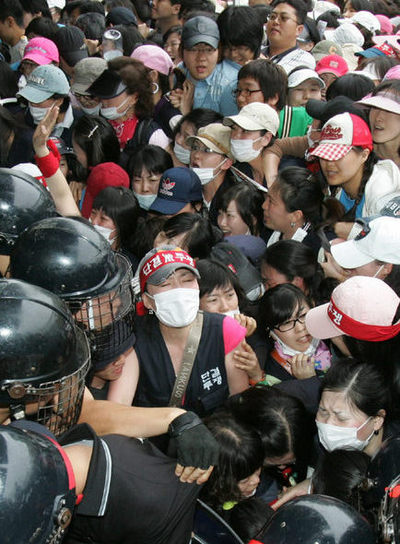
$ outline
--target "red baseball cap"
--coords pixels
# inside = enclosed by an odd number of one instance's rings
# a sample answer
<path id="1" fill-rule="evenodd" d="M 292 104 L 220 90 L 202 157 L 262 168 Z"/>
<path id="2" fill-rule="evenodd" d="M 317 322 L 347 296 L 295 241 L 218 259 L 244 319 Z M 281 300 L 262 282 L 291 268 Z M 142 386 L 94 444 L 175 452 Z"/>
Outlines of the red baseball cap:
<path id="1" fill-rule="evenodd" d="M 129 188 L 129 177 L 126 171 L 124 170 L 118 165 L 112 162 L 106 162 L 97 165 L 91 169 L 91 171 L 87 179 L 87 186 L 81 210 L 83 217 L 89 218 L 91 213 L 93 202 L 96 196 L 105 188 L 111 186 L 123 186 Z"/>
<path id="2" fill-rule="evenodd" d="M 325 73 L 332 73 L 338 77 L 345 75 L 349 69 L 346 61 L 343 57 L 339 55 L 334 54 L 332 55 L 328 55 L 322 58 L 316 65 L 315 71 L 319 74 L 318 75 Z"/>
<path id="3" fill-rule="evenodd" d="M 351 114 L 346 112 L 333 117 L 322 127 L 321 136 L 318 146 L 312 151 L 311 155 L 331 161 L 336 161 L 348 154 L 353 147 L 360 147 L 372 150 L 373 146 L 372 136 L 369 128 L 365 121 L 357 115 Z"/>

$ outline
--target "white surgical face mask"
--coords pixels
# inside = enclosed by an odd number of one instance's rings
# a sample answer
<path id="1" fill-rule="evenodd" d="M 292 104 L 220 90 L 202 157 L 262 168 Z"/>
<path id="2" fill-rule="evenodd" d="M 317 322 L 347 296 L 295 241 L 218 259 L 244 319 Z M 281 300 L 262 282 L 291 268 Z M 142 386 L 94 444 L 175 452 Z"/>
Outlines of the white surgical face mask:
<path id="1" fill-rule="evenodd" d="M 179 143 L 175 142 L 174 147 L 174 153 L 176 157 L 181 163 L 185 164 L 189 164 L 190 162 L 190 154 L 191 154 L 190 150 L 185 148 L 181 145 Z"/>
<path id="2" fill-rule="evenodd" d="M 262 148 L 258 149 L 254 149 L 253 144 L 261 139 L 263 137 L 260 137 L 254 140 L 247 140 L 237 139 L 231 140 L 231 152 L 235 159 L 240 162 L 250 162 L 255 159 L 260 155 Z"/>
<path id="3" fill-rule="evenodd" d="M 29 110 L 33 119 L 35 124 L 38 124 L 43 120 L 47 113 L 50 109 L 50 107 L 46 108 L 41 108 L 33 106 L 29 103 Z"/>
<path id="4" fill-rule="evenodd" d="M 100 108 L 100 112 L 103 117 L 109 120 L 115 120 L 119 118 L 124 116 L 128 110 L 130 106 L 129 106 L 124 110 L 122 112 L 118 112 L 118 109 L 122 107 L 130 98 L 130 96 L 126 96 L 128 97 L 118 106 L 114 106 L 106 108 L 102 107 Z"/>
<path id="5" fill-rule="evenodd" d="M 99 115 L 101 107 L 101 105 L 99 104 L 94 107 L 90 108 L 82 106 L 81 105 L 81 110 L 86 114 L 92 116 L 94 116 Z"/>
<path id="6" fill-rule="evenodd" d="M 343 427 L 324 423 L 316 421 L 319 439 L 321 443 L 328 452 L 338 449 L 345 449 L 362 451 L 366 447 L 374 433 L 374 430 L 365 441 L 357 438 L 358 431 L 364 427 L 372 418 L 370 416 L 363 424 L 358 427 Z"/>
<path id="7" fill-rule="evenodd" d="M 133 191 L 138 201 L 140 207 L 145 210 L 147 211 L 153 203 L 157 197 L 157 194 L 147 194 L 145 195 L 139 194 Z"/>
<path id="8" fill-rule="evenodd" d="M 211 182 L 218 175 L 220 171 L 219 169 L 226 160 L 225 158 L 223 161 L 214 168 L 192 168 L 193 171 L 197 174 L 200 179 L 202 185 L 205 185 Z M 216 169 L 218 173 L 214 174 L 214 172 Z"/>
<path id="9" fill-rule="evenodd" d="M 110 245 L 113 243 L 114 239 L 115 238 L 111 236 L 114 230 L 100 225 L 93 225 L 96 230 L 108 241 Z"/>
<path id="10" fill-rule="evenodd" d="M 193 322 L 199 309 L 199 289 L 177 288 L 158 293 L 153 296 L 147 295 L 155 301 L 155 313 L 160 322 L 167 326 L 178 328 L 187 326 Z"/>
<path id="11" fill-rule="evenodd" d="M 319 339 L 313 338 L 309 346 L 305 352 L 296 351 L 291 348 L 285 343 L 271 330 L 270 335 L 281 347 L 284 355 L 292 357 L 296 355 L 301 353 L 308 356 L 312 356 L 315 352 L 318 345 L 320 341 Z"/>

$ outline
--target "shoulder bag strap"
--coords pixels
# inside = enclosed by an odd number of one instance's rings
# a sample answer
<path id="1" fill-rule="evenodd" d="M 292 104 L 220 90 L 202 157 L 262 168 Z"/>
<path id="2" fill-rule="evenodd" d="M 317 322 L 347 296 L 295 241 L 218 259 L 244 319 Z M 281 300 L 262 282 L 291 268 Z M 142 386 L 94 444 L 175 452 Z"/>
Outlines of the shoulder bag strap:
<path id="1" fill-rule="evenodd" d="M 197 352 L 201 336 L 203 324 L 203 312 L 199 311 L 194 321 L 191 326 L 187 342 L 184 350 L 181 368 L 177 374 L 173 390 L 170 398 L 169 405 L 170 406 L 180 407 L 182 404 L 182 400 L 185 394 L 190 377 Z"/>

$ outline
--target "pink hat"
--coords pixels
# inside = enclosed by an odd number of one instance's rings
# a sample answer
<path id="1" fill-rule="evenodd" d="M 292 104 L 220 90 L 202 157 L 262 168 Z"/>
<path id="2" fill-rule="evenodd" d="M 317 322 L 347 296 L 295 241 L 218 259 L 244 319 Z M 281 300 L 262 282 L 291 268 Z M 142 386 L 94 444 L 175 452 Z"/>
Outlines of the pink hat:
<path id="1" fill-rule="evenodd" d="M 366 97 L 359 101 L 357 103 L 363 106 L 371 106 L 377 108 L 397 114 L 400 114 L 400 96 L 393 92 L 389 89 L 379 92 L 375 95 Z"/>
<path id="2" fill-rule="evenodd" d="M 387 71 L 383 79 L 383 81 L 389 80 L 392 79 L 400 79 L 400 65 L 395 65 Z"/>
<path id="3" fill-rule="evenodd" d="M 132 52 L 131 57 L 142 62 L 147 68 L 155 70 L 162 74 L 166 75 L 170 74 L 174 66 L 172 61 L 169 55 L 161 48 L 155 45 L 146 44 L 138 47 Z"/>
<path id="4" fill-rule="evenodd" d="M 104 162 L 93 167 L 87 179 L 87 186 L 82 206 L 82 214 L 85 218 L 89 218 L 92 208 L 94 199 L 101 191 L 107 187 L 112 186 L 118 187 L 122 186 L 128 188 L 130 181 L 127 172 L 118 165 L 112 162 Z"/>
<path id="5" fill-rule="evenodd" d="M 328 55 L 322 58 L 316 65 L 315 71 L 320 75 L 324 73 L 332 73 L 338 77 L 345 75 L 349 71 L 348 65 L 344 58 L 339 55 L 334 54 L 332 55 Z"/>
<path id="6" fill-rule="evenodd" d="M 331 161 L 335 161 L 340 159 L 349 153 L 353 146 L 357 146 L 372 150 L 373 146 L 372 137 L 370 130 L 366 122 L 357 115 L 347 113 L 343 113 L 333 117 L 323 126 L 320 139 L 317 147 L 312 151 L 311 155 Z"/>
<path id="7" fill-rule="evenodd" d="M 393 26 L 390 20 L 387 16 L 383 15 L 375 15 L 375 16 L 379 21 L 381 26 L 381 30 L 380 28 L 382 34 L 392 34 L 393 30 Z"/>
<path id="8" fill-rule="evenodd" d="M 24 51 L 24 55 L 21 61 L 29 60 L 39 65 L 46 65 L 52 62 L 59 63 L 59 54 L 58 49 L 56 45 L 53 41 L 43 37 L 37 37 L 30 40 L 27 44 Z"/>
<path id="9" fill-rule="evenodd" d="M 357 339 L 375 342 L 387 340 L 397 335 L 400 331 L 400 320 L 396 324 L 392 324 L 400 302 L 400 298 L 385 282 L 377 278 L 362 276 L 353 276 L 334 289 L 331 296 L 330 302 L 312 309 L 307 313 L 305 323 L 308 331 L 314 338 L 325 339 L 335 337 L 343 334 Z"/>

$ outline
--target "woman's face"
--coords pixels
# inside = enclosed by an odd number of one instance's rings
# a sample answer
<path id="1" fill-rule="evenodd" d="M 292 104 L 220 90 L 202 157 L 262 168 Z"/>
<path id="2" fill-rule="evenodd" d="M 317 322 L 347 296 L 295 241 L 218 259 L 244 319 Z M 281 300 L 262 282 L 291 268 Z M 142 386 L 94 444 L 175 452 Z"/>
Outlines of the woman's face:
<path id="1" fill-rule="evenodd" d="M 214 288 L 211 292 L 204 295 L 200 299 L 200 309 L 207 312 L 225 314 L 225 313 L 237 310 L 239 305 L 238 298 L 235 290 L 231 284 L 227 284 L 226 286 Z"/>
<path id="2" fill-rule="evenodd" d="M 134 106 L 137 101 L 137 93 L 129 94 L 125 91 L 117 96 L 110 98 L 106 99 L 102 98 L 101 101 L 101 108 L 107 108 L 116 107 L 119 114 L 121 118 L 125 116 L 128 110 Z"/>
<path id="3" fill-rule="evenodd" d="M 364 150 L 361 154 L 352 149 L 349 153 L 340 159 L 335 161 L 330 161 L 320 158 L 320 165 L 329 185 L 333 186 L 337 186 L 352 182 L 360 173 L 366 160 Z"/>
<path id="4" fill-rule="evenodd" d="M 349 428 L 357 428 L 366 423 L 358 432 L 356 437 L 360 440 L 366 440 L 374 430 L 374 417 L 367 422 L 369 416 L 360 410 L 348 399 L 343 391 L 323 391 L 316 418 L 316 421 L 332 425 Z"/>
<path id="5" fill-rule="evenodd" d="M 198 43 L 192 49 L 183 49 L 183 60 L 185 65 L 193 79 L 198 81 L 203 80 L 210 76 L 216 67 L 218 60 L 218 50 L 205 43 Z"/>
<path id="6" fill-rule="evenodd" d="M 369 116 L 371 131 L 374 143 L 386 143 L 393 140 L 400 140 L 400 114 L 393 113 L 388 111 L 376 108 L 371 108 Z"/>
<path id="7" fill-rule="evenodd" d="M 278 285 L 283 284 L 289 283 L 287 276 L 281 273 L 277 270 L 263 261 L 261 265 L 261 274 L 264 285 L 266 290 L 270 289 Z"/>
<path id="8" fill-rule="evenodd" d="M 248 498 L 252 496 L 255 492 L 260 482 L 260 478 L 261 468 L 256 470 L 256 471 L 246 478 L 238 482 L 238 486 L 243 498 Z"/>
<path id="9" fill-rule="evenodd" d="M 224 58 L 228 59 L 242 66 L 248 62 L 254 59 L 254 52 L 248 46 L 244 45 L 238 46 L 226 46 L 223 51 Z"/>
<path id="10" fill-rule="evenodd" d="M 246 105 L 255 102 L 259 102 L 264 103 L 265 100 L 262 91 L 260 90 L 260 86 L 259 82 L 255 79 L 251 77 L 246 77 L 239 80 L 237 86 L 236 100 L 238 108 L 240 109 Z"/>
<path id="11" fill-rule="evenodd" d="M 355 10 L 350 1 L 348 1 L 345 3 L 343 15 L 346 18 L 350 18 L 354 16 L 357 12 L 357 10 Z"/>
<path id="12" fill-rule="evenodd" d="M 59 167 L 61 171 L 65 178 L 67 178 L 67 177 L 69 170 L 67 159 L 63 154 L 60 159 L 60 162 Z"/>
<path id="13" fill-rule="evenodd" d="M 160 180 L 162 173 L 150 173 L 143 165 L 140 176 L 136 175 L 133 175 L 132 182 L 132 188 L 135 193 L 142 195 L 154 194 L 157 195 L 159 186 Z"/>
<path id="14" fill-rule="evenodd" d="M 218 219 L 217 219 L 219 228 L 222 230 L 225 236 L 240 235 L 245 235 L 249 234 L 249 228 L 242 218 L 238 210 L 237 204 L 235 200 L 232 200 L 227 207 L 225 211 L 221 209 L 218 212 Z"/>
<path id="15" fill-rule="evenodd" d="M 164 49 L 168 54 L 175 65 L 181 60 L 179 50 L 181 39 L 180 35 L 176 33 L 171 33 L 168 38 L 164 45 Z"/>
<path id="16" fill-rule="evenodd" d="M 87 155 L 85 151 L 79 146 L 74 138 L 72 140 L 72 144 L 76 157 L 77 161 L 81 164 L 83 168 L 88 168 L 88 164 Z"/>
<path id="17" fill-rule="evenodd" d="M 275 181 L 266 196 L 262 207 L 264 211 L 264 224 L 269 228 L 281 232 L 287 232 L 290 228 L 290 224 L 292 221 L 291 213 L 288 212 L 284 203 L 281 197 L 280 192 Z"/>
<path id="18" fill-rule="evenodd" d="M 297 305 L 291 316 L 286 322 L 279 325 L 280 331 L 277 327 L 272 330 L 278 338 L 289 347 L 294 350 L 301 352 L 305 352 L 309 347 L 312 340 L 312 336 L 308 332 L 305 325 L 305 318 L 307 311 L 311 308 L 305 303 Z"/>
<path id="19" fill-rule="evenodd" d="M 191 123 L 187 121 L 184 121 L 181 126 L 179 132 L 176 134 L 175 141 L 179 144 L 186 149 L 190 150 L 190 146 L 186 143 L 186 139 L 190 136 L 194 136 L 196 134 L 196 130 L 195 126 Z"/>
<path id="20" fill-rule="evenodd" d="M 289 105 L 294 107 L 305 106 L 309 99 L 321 100 L 321 89 L 320 85 L 317 80 L 313 79 L 309 79 L 295 87 L 289 89 L 288 97 Z"/>

